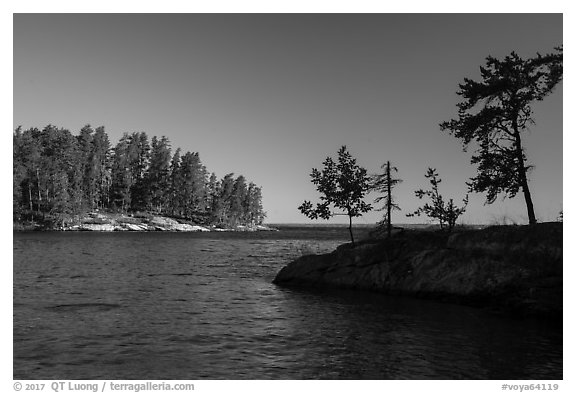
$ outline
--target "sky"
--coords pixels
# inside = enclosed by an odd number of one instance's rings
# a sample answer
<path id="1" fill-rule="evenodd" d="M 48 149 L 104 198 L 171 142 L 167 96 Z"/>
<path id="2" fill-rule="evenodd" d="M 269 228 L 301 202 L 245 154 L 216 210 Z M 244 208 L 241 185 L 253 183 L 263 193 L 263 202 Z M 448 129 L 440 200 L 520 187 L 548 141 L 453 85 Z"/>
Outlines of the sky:
<path id="1" fill-rule="evenodd" d="M 221 177 L 232 171 L 261 186 L 268 223 L 311 223 L 297 208 L 306 199 L 316 202 L 319 196 L 309 177 L 312 168 L 320 168 L 326 156 L 335 157 L 340 146 L 346 145 L 359 164 L 375 174 L 388 159 L 396 166 L 403 181 L 395 190 L 395 197 L 403 211 L 395 213 L 393 220 L 400 223 L 427 222 L 425 217 L 405 217 L 424 203 L 414 197 L 414 190 L 429 187 L 424 175 L 428 167 L 436 167 L 442 179 L 439 192 L 460 202 L 467 190 L 465 182 L 477 172 L 470 163 L 471 151 L 464 152 L 460 141 L 439 129 L 439 123 L 456 117 L 459 98 L 455 93 L 465 77 L 479 80 L 479 69 L 488 55 L 501 58 L 514 51 L 524 58 L 547 53 L 563 43 L 563 14 L 15 14 L 13 18 L 13 128 L 43 127 L 50 123 L 77 133 L 83 125 L 104 126 L 114 146 L 125 131 L 168 137 L 174 149 L 197 152 L 207 169 Z M 523 139 L 529 163 L 535 166 L 530 175 L 530 187 L 538 221 L 555 221 L 562 209 L 563 148 L 562 105 L 563 88 L 561 83 L 551 96 L 533 106 L 535 122 Z M 468 208 L 460 221 L 471 225 L 509 222 L 528 223 L 525 205 L 521 192 L 517 197 L 485 205 L 483 194 L 471 194 Z M 382 212 L 374 211 L 354 220 L 358 223 L 374 223 L 381 218 Z M 341 217 L 330 220 L 335 223 L 347 221 Z M 378 194 L 370 194 L 366 201 L 371 202 Z"/>

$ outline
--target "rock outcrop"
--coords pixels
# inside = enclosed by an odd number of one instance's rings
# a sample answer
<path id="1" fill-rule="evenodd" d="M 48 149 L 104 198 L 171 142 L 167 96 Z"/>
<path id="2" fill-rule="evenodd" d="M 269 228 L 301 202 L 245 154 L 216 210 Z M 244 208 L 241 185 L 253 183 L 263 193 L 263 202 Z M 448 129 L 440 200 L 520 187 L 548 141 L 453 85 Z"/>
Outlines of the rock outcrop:
<path id="1" fill-rule="evenodd" d="M 145 216 L 140 218 L 116 214 L 117 215 L 94 213 L 90 213 L 87 218 L 81 219 L 81 223 L 59 228 L 60 230 L 85 231 L 102 231 L 106 232 L 117 231 L 160 231 L 183 232 L 205 232 L 225 230 L 230 231 L 276 231 L 277 229 L 260 225 L 252 226 L 239 226 L 235 228 L 222 229 L 214 227 L 209 228 L 192 223 L 180 222 L 172 218 L 160 216 Z"/>
<path id="2" fill-rule="evenodd" d="M 79 225 L 79 229 L 85 231 L 102 231 L 109 232 L 114 231 L 117 229 L 115 225 L 109 223 L 97 224 L 91 223 L 87 223 L 80 226 Z"/>
<path id="3" fill-rule="evenodd" d="M 88 231 L 103 232 L 132 231 L 143 232 L 158 231 L 179 232 L 246 231 L 250 232 L 263 231 L 278 231 L 278 229 L 262 225 L 238 225 L 235 227 L 228 227 L 222 228 L 216 225 L 204 226 L 198 225 L 192 221 L 185 219 L 180 219 L 176 220 L 172 218 L 162 216 L 152 215 L 148 213 L 137 213 L 133 215 L 126 215 L 121 213 L 107 212 L 90 212 L 85 214 L 72 216 L 62 220 L 54 221 L 50 219 L 44 220 L 42 223 L 14 221 L 13 226 L 14 231 Z"/>
<path id="4" fill-rule="evenodd" d="M 502 226 L 456 233 L 449 235 L 437 232 L 407 231 L 385 240 L 360 243 L 355 249 L 346 244 L 329 254 L 304 256 L 292 262 L 280 271 L 273 282 L 279 285 L 318 287 L 336 287 L 429 297 L 516 311 L 526 314 L 562 315 L 562 223 L 546 223 L 533 226 Z"/>

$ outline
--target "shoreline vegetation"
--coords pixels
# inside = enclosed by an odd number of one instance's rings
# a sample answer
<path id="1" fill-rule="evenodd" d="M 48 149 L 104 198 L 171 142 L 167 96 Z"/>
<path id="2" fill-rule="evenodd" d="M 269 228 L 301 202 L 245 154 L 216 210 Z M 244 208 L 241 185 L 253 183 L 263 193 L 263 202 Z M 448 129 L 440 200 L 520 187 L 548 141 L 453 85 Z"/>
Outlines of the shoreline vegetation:
<path id="1" fill-rule="evenodd" d="M 76 136 L 66 129 L 48 125 L 42 129 L 32 128 L 25 130 L 19 127 L 13 132 L 13 216 L 14 228 L 102 230 L 159 230 L 198 231 L 210 228 L 218 229 L 259 228 L 266 216 L 262 203 L 262 188 L 241 175 L 229 173 L 220 179 L 203 165 L 198 152 L 184 152 L 178 147 L 174 152 L 167 137 L 152 137 L 151 142 L 145 132 L 124 133 L 113 148 L 103 125 L 94 129 L 89 125 L 84 126 Z"/>
<path id="2" fill-rule="evenodd" d="M 281 269 L 273 281 L 278 286 L 292 287 L 349 289 L 423 298 L 486 308 L 499 313 L 521 316 L 543 317 L 561 321 L 563 306 L 563 225 L 560 221 L 521 226 L 492 226 L 481 229 L 456 230 L 452 232 L 416 229 L 406 229 L 396 232 L 389 238 L 382 239 L 370 238 L 357 242 L 355 248 L 348 242 L 329 254 L 305 255 L 293 261 Z"/>
<path id="3" fill-rule="evenodd" d="M 215 225 L 199 225 L 190 220 L 182 219 L 178 219 L 147 213 L 137 213 L 131 214 L 92 212 L 72 218 L 63 223 L 60 221 L 47 220 L 40 222 L 13 222 L 13 230 L 18 232 L 39 231 L 84 231 L 107 232 L 124 232 L 128 231 L 137 232 L 153 232 L 157 231 L 174 232 L 218 232 L 241 231 L 278 231 L 278 229 L 260 224 L 237 225 L 233 226 Z"/>

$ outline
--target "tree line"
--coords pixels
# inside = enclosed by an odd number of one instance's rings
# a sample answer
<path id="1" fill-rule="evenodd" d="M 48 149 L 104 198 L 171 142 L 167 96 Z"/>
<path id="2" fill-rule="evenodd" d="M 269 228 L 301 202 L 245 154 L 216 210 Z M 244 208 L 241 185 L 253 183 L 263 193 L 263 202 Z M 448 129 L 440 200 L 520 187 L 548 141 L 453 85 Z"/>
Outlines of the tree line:
<path id="1" fill-rule="evenodd" d="M 15 220 L 51 219 L 62 223 L 78 215 L 97 210 L 150 213 L 186 219 L 202 225 L 210 224 L 228 226 L 261 224 L 265 216 L 262 205 L 262 189 L 242 176 L 230 173 L 219 179 L 203 165 L 197 152 L 183 152 L 179 148 L 172 154 L 169 138 L 153 136 L 151 140 L 145 132 L 124 133 L 117 144 L 113 147 L 103 126 L 94 129 L 89 125 L 84 126 L 76 136 L 68 130 L 49 125 L 42 129 L 32 128 L 23 131 L 19 126 L 13 133 L 13 209 Z"/>
<path id="2" fill-rule="evenodd" d="M 511 198 L 521 191 L 525 200 L 529 225 L 537 222 L 528 181 L 528 174 L 533 167 L 528 163 L 522 141 L 522 133 L 534 124 L 532 103 L 545 99 L 563 79 L 563 50 L 561 46 L 552 53 L 524 59 L 514 52 L 500 60 L 488 55 L 485 65 L 480 67 L 481 81 L 465 78 L 457 93 L 463 100 L 457 104 L 458 118 L 440 123 L 440 130 L 448 132 L 462 141 L 464 152 L 472 145 L 475 149 L 471 159 L 471 164 L 477 165 L 478 174 L 467 182 L 468 192 L 486 192 L 486 204 L 492 204 L 500 194 Z M 298 209 L 311 219 L 321 218 L 326 219 L 338 214 L 348 215 L 351 240 L 353 246 L 352 218 L 371 210 L 372 206 L 362 200 L 369 191 L 378 191 L 384 194 L 375 201 L 385 201 L 383 222 L 390 237 L 391 233 L 391 211 L 399 209 L 392 196 L 392 190 L 401 180 L 391 175 L 398 170 L 388 162 L 383 166 L 385 173 L 369 176 L 366 170 L 358 165 L 344 145 L 338 152 L 337 162 L 327 156 L 322 170 L 312 169 L 312 182 L 321 194 L 319 203 L 315 206 L 309 201 L 304 201 Z M 406 216 L 425 215 L 438 221 L 442 229 L 452 230 L 459 216 L 465 212 L 468 202 L 468 194 L 464 198 L 462 207 L 455 206 L 453 199 L 446 200 L 439 192 L 438 185 L 441 181 L 435 168 L 429 168 L 425 176 L 431 184 L 431 190 L 415 190 L 415 196 L 420 199 L 427 197 L 431 201 Z"/>

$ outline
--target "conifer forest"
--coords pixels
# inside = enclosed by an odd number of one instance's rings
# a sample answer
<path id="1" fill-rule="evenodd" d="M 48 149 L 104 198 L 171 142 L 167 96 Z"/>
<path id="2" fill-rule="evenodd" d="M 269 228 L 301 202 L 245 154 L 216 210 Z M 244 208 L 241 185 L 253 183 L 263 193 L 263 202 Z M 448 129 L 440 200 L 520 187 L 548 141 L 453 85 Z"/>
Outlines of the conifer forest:
<path id="1" fill-rule="evenodd" d="M 265 216 L 262 205 L 262 189 L 242 175 L 227 174 L 222 178 L 208 171 L 202 163 L 198 152 L 183 152 L 179 147 L 173 152 L 168 137 L 150 137 L 144 132 L 124 133 L 116 145 L 112 146 L 104 127 L 93 128 L 89 125 L 84 126 L 76 136 L 67 129 L 49 125 L 42 129 L 34 128 L 23 130 L 19 126 L 13 133 L 13 217 L 15 222 L 42 220 L 63 224 L 83 214 L 96 211 L 130 214 L 155 214 L 188 220 L 203 225 L 213 225 L 225 227 L 261 224 Z"/>

